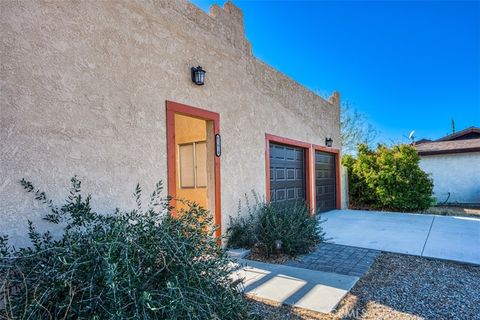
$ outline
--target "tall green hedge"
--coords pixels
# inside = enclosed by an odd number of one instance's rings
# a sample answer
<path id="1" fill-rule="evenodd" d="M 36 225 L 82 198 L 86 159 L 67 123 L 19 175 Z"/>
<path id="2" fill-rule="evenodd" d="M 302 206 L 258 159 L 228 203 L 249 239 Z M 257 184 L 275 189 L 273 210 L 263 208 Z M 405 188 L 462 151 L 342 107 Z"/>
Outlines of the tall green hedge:
<path id="1" fill-rule="evenodd" d="M 401 211 L 418 211 L 426 209 L 433 204 L 432 192 L 433 186 L 432 179 L 419 166 L 420 158 L 413 146 L 403 144 L 390 147 L 379 145 L 376 150 L 369 149 L 367 145 L 359 145 L 356 158 L 349 155 L 343 156 L 342 164 L 348 168 L 349 178 L 349 193 L 351 206 L 359 208 L 368 208 Z"/>

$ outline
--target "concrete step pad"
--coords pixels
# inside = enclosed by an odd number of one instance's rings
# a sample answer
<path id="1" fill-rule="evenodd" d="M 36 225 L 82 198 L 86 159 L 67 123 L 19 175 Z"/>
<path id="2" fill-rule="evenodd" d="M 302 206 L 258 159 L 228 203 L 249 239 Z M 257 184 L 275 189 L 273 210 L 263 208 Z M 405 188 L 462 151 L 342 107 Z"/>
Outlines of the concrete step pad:
<path id="1" fill-rule="evenodd" d="M 249 249 L 230 249 L 228 250 L 227 251 L 227 255 L 232 259 L 241 259 L 245 258 L 250 254 L 251 250 Z"/>
<path id="2" fill-rule="evenodd" d="M 239 277 L 244 279 L 244 291 L 246 295 L 305 309 L 325 313 L 332 312 L 338 304 L 351 289 L 359 279 L 358 277 L 306 269 L 276 264 L 265 263 L 243 259 L 239 261 L 241 268 L 235 273 L 234 277 Z"/>

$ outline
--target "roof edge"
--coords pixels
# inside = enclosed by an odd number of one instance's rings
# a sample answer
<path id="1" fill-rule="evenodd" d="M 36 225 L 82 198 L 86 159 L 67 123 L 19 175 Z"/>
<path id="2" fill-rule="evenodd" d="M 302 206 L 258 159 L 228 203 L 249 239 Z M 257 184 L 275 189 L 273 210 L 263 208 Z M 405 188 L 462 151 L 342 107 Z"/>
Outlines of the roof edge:
<path id="1" fill-rule="evenodd" d="M 436 140 L 435 139 L 436 142 L 443 141 L 448 141 L 462 136 L 473 132 L 476 133 L 480 133 L 480 128 L 478 127 L 472 126 L 457 132 L 443 137 Z"/>
<path id="2" fill-rule="evenodd" d="M 463 153 L 480 152 L 480 147 L 475 147 L 471 148 L 464 148 L 449 150 L 445 150 L 425 151 L 418 151 L 417 149 L 417 153 L 421 156 L 436 155 L 448 154 Z"/>

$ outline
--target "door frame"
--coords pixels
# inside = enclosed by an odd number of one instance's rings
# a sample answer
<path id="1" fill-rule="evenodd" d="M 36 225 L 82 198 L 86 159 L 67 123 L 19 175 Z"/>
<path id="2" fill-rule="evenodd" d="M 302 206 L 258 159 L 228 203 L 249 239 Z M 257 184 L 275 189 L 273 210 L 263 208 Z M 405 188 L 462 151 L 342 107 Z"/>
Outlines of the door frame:
<path id="1" fill-rule="evenodd" d="M 314 172 L 316 171 L 315 151 L 319 151 L 332 154 L 333 154 L 335 158 L 335 189 L 336 205 L 336 209 L 341 209 L 341 192 L 340 161 L 340 150 L 338 149 L 317 145 L 312 145 L 313 162 Z M 314 177 L 313 182 L 313 189 L 315 193 L 315 197 L 313 199 L 316 210 L 316 177 Z"/>
<path id="2" fill-rule="evenodd" d="M 175 131 L 175 114 L 179 114 L 208 121 L 213 121 L 213 127 L 214 135 L 220 134 L 220 117 L 218 113 L 167 100 L 166 103 L 166 120 L 167 124 L 166 128 L 167 142 L 167 165 L 168 177 L 167 181 L 168 194 L 172 197 L 171 204 L 174 208 L 176 203 L 176 179 L 177 171 L 176 154 Z M 220 157 L 214 156 L 214 166 L 215 184 L 214 188 L 215 194 L 215 206 L 214 219 L 217 226 L 216 234 L 217 238 L 221 236 L 221 214 L 220 161 Z"/>
<path id="3" fill-rule="evenodd" d="M 301 148 L 305 150 L 305 183 L 306 203 L 309 208 L 313 208 L 311 193 L 312 170 L 311 169 L 311 145 L 307 143 L 291 139 L 273 135 L 269 134 L 265 134 L 265 139 L 266 147 L 265 151 L 266 171 L 266 198 L 267 202 L 270 202 L 270 143 L 276 143 Z"/>

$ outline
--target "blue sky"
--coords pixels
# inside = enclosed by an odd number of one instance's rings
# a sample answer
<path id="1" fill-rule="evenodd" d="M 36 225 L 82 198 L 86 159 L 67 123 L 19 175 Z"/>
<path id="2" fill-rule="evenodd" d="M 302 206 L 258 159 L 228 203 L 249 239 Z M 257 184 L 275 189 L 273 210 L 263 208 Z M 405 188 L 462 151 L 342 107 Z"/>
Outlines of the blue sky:
<path id="1" fill-rule="evenodd" d="M 379 139 L 386 142 L 401 141 L 411 130 L 415 130 L 417 138 L 438 138 L 450 132 L 453 115 L 457 131 L 469 126 L 480 126 L 480 1 L 370 1 L 243 1 L 237 0 L 233 2 L 242 9 L 245 19 L 246 34 L 252 45 L 254 55 L 309 88 L 325 94 L 337 89 L 345 100 L 367 115 L 371 123 L 381 132 Z M 192 0 L 195 4 L 207 11 L 212 3 L 223 5 L 224 1 Z"/>

